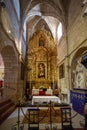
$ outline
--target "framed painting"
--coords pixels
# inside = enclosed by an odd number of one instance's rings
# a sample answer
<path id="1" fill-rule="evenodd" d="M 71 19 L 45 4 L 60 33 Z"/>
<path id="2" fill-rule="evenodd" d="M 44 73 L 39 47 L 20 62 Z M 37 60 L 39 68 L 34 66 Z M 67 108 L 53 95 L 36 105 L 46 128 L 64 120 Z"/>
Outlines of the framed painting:
<path id="1" fill-rule="evenodd" d="M 65 78 L 64 77 L 64 62 L 63 64 L 59 66 L 59 79 Z"/>

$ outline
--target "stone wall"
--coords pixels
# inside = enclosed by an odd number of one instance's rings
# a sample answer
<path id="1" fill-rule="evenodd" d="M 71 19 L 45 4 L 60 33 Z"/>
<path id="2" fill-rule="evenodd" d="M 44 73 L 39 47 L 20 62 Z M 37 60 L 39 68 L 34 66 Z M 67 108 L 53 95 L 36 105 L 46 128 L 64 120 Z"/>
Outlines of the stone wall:
<path id="1" fill-rule="evenodd" d="M 65 88 L 66 92 L 68 95 L 68 89 L 72 89 L 71 74 L 71 68 L 72 70 L 71 66 L 73 58 L 74 57 L 75 59 L 75 55 L 78 50 L 82 48 L 87 46 L 87 28 L 86 30 L 87 22 L 87 16 L 83 17 L 83 13 L 84 9 L 81 7 L 82 1 L 77 1 L 73 0 L 72 2 L 71 0 L 70 6 L 68 12 L 68 18 L 67 31 L 65 28 L 63 35 L 62 39 L 59 41 L 58 48 L 58 58 L 59 58 L 58 62 L 58 66 L 60 66 L 63 62 L 64 64 L 65 75 L 64 78 L 60 79 L 59 80 L 59 86 L 61 89 L 62 94 Z M 78 55 L 80 55 L 86 50 L 85 48 L 82 52 L 80 51 Z M 63 27 L 64 29 L 65 27 L 65 26 Z"/>

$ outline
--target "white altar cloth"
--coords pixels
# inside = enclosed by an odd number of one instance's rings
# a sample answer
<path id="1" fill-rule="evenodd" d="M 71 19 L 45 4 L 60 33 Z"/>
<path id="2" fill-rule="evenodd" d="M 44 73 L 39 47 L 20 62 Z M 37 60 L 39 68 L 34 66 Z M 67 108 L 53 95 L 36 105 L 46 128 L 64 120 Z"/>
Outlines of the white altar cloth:
<path id="1" fill-rule="evenodd" d="M 41 103 L 45 102 L 49 103 L 51 101 L 56 103 L 60 103 L 60 101 L 59 97 L 55 96 L 33 96 L 32 99 L 32 104 L 33 106 L 34 102 Z"/>

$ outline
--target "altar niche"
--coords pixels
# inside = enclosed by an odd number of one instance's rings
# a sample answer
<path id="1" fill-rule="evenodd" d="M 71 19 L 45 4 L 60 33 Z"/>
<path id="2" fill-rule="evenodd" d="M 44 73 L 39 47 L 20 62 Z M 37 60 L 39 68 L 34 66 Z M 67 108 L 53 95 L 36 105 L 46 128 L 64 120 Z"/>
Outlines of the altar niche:
<path id="1" fill-rule="evenodd" d="M 45 86 L 45 88 L 48 88 L 49 86 L 53 87 L 55 82 L 59 82 L 56 80 L 58 80 L 57 67 L 56 68 L 57 64 L 57 45 L 56 45 L 54 40 L 52 36 L 51 36 L 47 30 L 43 29 L 42 29 L 37 32 L 35 32 L 35 36 L 34 34 L 31 39 L 29 39 L 27 51 L 27 55 L 28 53 L 26 60 L 27 60 L 26 63 L 26 68 L 29 68 L 24 71 L 26 71 L 25 75 L 26 73 L 26 81 L 30 83 L 30 90 L 31 92 L 34 85 L 36 89 L 39 89 L 40 86 Z M 54 53 L 55 51 L 55 55 Z"/>
<path id="2" fill-rule="evenodd" d="M 87 75 L 86 77 L 87 73 L 87 69 L 82 65 L 84 64 L 80 64 L 82 63 L 78 60 L 76 66 L 74 74 L 75 74 L 75 81 L 74 88 L 85 89 L 86 89 L 86 81 Z"/>
<path id="3" fill-rule="evenodd" d="M 44 63 L 39 63 L 38 66 L 38 78 L 45 78 L 45 67 Z"/>
<path id="4" fill-rule="evenodd" d="M 43 47 L 44 45 L 44 40 L 40 38 L 39 41 L 39 47 Z"/>

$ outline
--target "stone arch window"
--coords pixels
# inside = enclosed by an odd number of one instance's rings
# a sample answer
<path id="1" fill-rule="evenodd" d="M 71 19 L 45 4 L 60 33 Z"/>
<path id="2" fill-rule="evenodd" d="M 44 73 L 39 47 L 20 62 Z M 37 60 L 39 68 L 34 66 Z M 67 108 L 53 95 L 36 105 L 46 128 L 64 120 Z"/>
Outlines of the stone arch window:
<path id="1" fill-rule="evenodd" d="M 57 33 L 58 37 L 58 41 L 61 39 L 62 35 L 62 23 L 60 22 L 58 26 Z"/>

